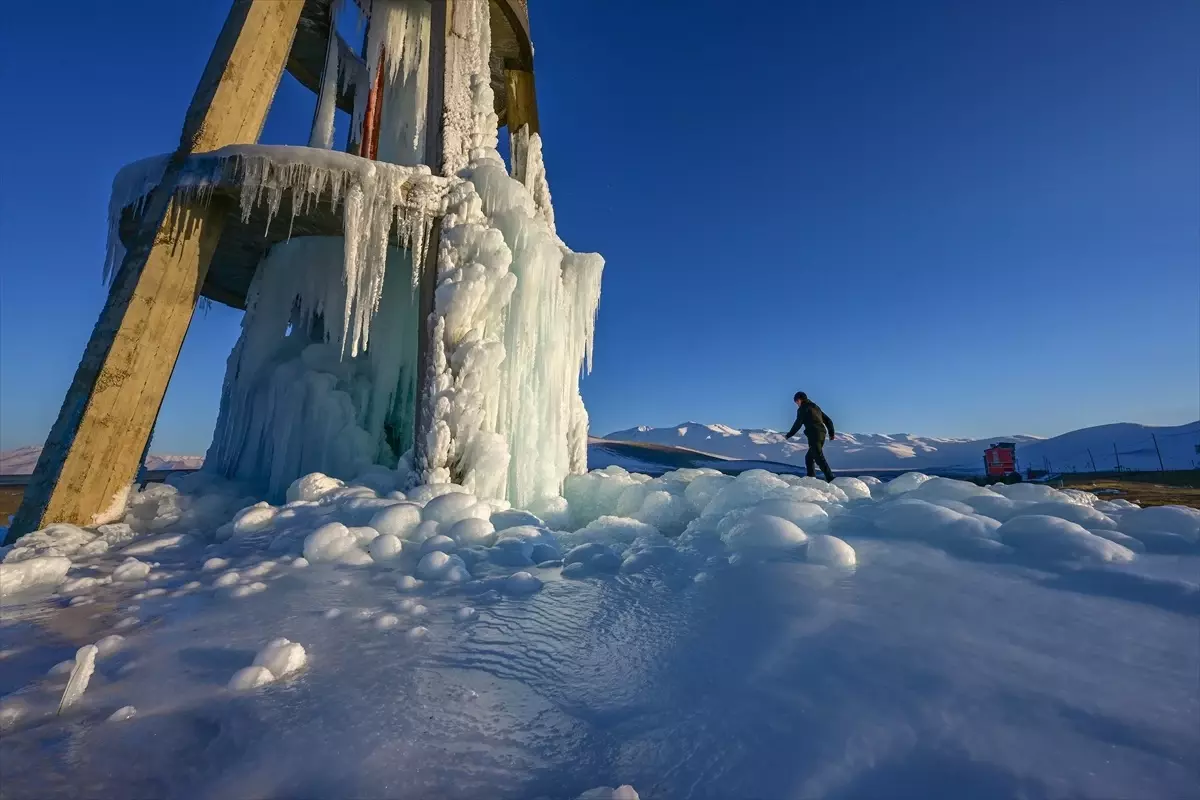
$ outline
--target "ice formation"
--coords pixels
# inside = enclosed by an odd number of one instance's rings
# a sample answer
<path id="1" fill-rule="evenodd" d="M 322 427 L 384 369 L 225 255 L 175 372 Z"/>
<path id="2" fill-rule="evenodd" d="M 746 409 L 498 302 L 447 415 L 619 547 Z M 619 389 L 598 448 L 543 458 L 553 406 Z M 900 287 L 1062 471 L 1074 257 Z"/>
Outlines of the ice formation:
<path id="1" fill-rule="evenodd" d="M 711 758 L 724 759 L 714 792 L 736 797 L 786 793 L 776 774 L 727 742 L 792 725 L 800 713 L 825 743 L 839 741 L 850 713 L 882 714 L 862 722 L 891 742 L 942 730 L 923 728 L 929 696 L 906 700 L 914 675 L 938 671 L 940 687 L 971 676 L 961 692 L 937 707 L 938 718 L 986 685 L 998 691 L 997 729 L 1011 727 L 1011 670 L 1024 668 L 1036 690 L 1024 710 L 1044 708 L 1046 686 L 1072 687 L 1106 705 L 1122 694 L 1082 687 L 1073 678 L 1086 669 L 1092 686 L 1130 686 L 1122 660 L 1143 652 L 1173 693 L 1190 690 L 1193 675 L 1161 670 L 1165 647 L 1183 669 L 1190 652 L 1179 633 L 1200 609 L 1194 566 L 1200 555 L 1200 513 L 1184 508 L 1147 509 L 1047 487 L 1017 490 L 912 475 L 893 485 L 865 481 L 838 485 L 753 470 L 734 477 L 707 470 L 678 470 L 654 478 L 613 467 L 567 478 L 563 494 L 535 502 L 557 523 L 449 483 L 391 490 L 373 475 L 345 481 L 314 473 L 292 482 L 280 504 L 258 502 L 233 483 L 206 472 L 134 493 L 123 521 L 100 529 L 64 527 L 38 532 L 6 555 L 5 567 L 61 558 L 71 581 L 24 588 L 5 599 L 56 614 L 66 597 L 93 597 L 129 615 L 76 659 L 45 671 L 61 654 L 43 658 L 30 689 L 0 700 L 0 722 L 27 747 L 53 716 L 66 673 L 100 672 L 92 703 L 74 703 L 73 725 L 102 725 L 116 707 L 135 706 L 138 727 L 193 714 L 282 715 L 310 746 L 314 732 L 377 713 L 363 726 L 377 736 L 385 718 L 417 738 L 446 726 L 476 740 L 483 730 L 502 752 L 590 752 L 619 732 L 624 750 L 652 758 L 579 766 L 577 757 L 559 758 L 573 793 L 598 784 L 659 780 L 680 763 L 690 774 L 666 788 L 682 795 Z M 625 708 L 674 722 L 702 710 L 682 746 L 703 748 L 716 723 L 716 747 L 696 762 L 641 745 L 663 733 L 652 725 L 643 738 L 619 721 Z M 428 774 L 459 779 L 479 769 L 493 781 L 489 748 L 474 748 L 451 760 L 421 762 Z M 276 750 L 248 752 L 245 760 L 293 774 L 300 740 L 280 728 Z M 1060 734 L 1101 760 L 1111 759 L 1111 741 L 1074 730 Z M 150 548 L 159 564 L 131 560 L 126 551 L 186 532 L 179 546 Z M 347 747 L 337 769 L 365 768 L 376 748 Z M 1073 635 L 1075 665 L 1059 668 L 1043 655 Z M 1130 713 L 1160 720 L 1188 717 L 1187 702 L 1172 716 L 1157 701 Z M 203 673 L 178 707 L 163 688 L 185 685 Z M 1017 738 L 1042 734 L 1044 721 L 1035 716 Z M 539 695 L 572 709 L 560 722 Z M 289 692 L 257 691 L 286 677 L 294 682 Z M 511 769 L 529 774 L 522 754 Z M 408 761 L 382 769 L 412 771 Z M 362 735 L 338 726 L 335 737 Z"/>
<path id="2" fill-rule="evenodd" d="M 382 161 L 406 165 L 418 165 L 425 159 L 429 81 L 431 17 L 431 4 L 422 0 L 376 0 L 373 4 L 367 42 L 367 85 L 373 85 L 378 71 L 382 69 L 385 76 L 382 103 L 387 112 L 381 116 L 377 157 Z M 355 128 L 361 126 L 362 105 L 355 105 Z"/>
<path id="3" fill-rule="evenodd" d="M 587 417 L 577 383 L 590 364 L 603 261 L 598 255 L 572 253 L 556 235 L 540 137 L 524 128 L 512 134 L 512 176 L 499 156 L 491 85 L 489 6 L 484 0 L 453 3 L 447 44 L 443 126 L 443 178 L 421 163 L 425 159 L 431 26 L 430 5 L 420 0 L 375 0 L 367 38 L 365 76 L 355 75 L 357 105 L 378 79 L 383 87 L 378 162 L 328 150 L 336 82 L 345 77 L 339 43 L 331 40 L 310 148 L 237 145 L 189 157 L 172 192 L 183 201 L 207 203 L 214 192 L 236 192 L 244 223 L 262 207 L 269 226 L 287 201 L 293 216 L 326 204 L 342 213 L 343 236 L 304 236 L 274 245 L 259 265 L 249 291 L 242 335 L 230 356 L 216 431 L 205 468 L 249 484 L 277 501 L 292 481 L 312 471 L 349 481 L 373 472 L 377 484 L 402 489 L 416 483 L 457 483 L 480 497 L 527 505 L 561 494 L 565 476 L 586 470 Z M 130 208 L 135 215 L 164 172 L 165 158 L 159 156 L 125 167 L 114 181 L 106 277 L 119 265 L 121 216 Z M 421 319 L 419 291 L 434 219 L 441 216 L 432 316 Z M 419 363 L 423 328 L 432 340 L 426 364 Z"/>
<path id="4" fill-rule="evenodd" d="M 84 693 L 93 675 L 98 649 L 97 645 L 86 645 L 78 650 L 72 670 L 58 706 L 58 713 L 61 713 L 77 703 Z"/>

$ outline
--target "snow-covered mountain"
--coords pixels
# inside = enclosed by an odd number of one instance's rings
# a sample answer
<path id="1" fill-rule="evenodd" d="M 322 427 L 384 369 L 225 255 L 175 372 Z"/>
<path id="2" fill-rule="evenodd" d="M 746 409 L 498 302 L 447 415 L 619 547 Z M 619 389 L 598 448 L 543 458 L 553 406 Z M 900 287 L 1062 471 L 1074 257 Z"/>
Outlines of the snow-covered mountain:
<path id="1" fill-rule="evenodd" d="M 34 470 L 42 449 L 40 446 L 27 446 L 0 452 L 0 475 L 18 475 L 31 474 Z M 162 455 L 152 454 L 147 457 L 145 467 L 151 471 L 200 468 L 204 460 L 203 455 Z"/>
<path id="2" fill-rule="evenodd" d="M 952 468 L 970 472 L 982 472 L 984 450 L 995 441 L 1015 441 L 1020 465 L 1067 471 L 1089 471 L 1092 467 L 1103 472 L 1116 469 L 1118 458 L 1121 468 L 1153 470 L 1160 468 L 1154 442 L 1156 436 L 1166 469 L 1189 469 L 1200 463 L 1200 421 L 1181 426 L 1155 427 L 1129 423 L 1119 423 L 1078 430 L 1048 439 L 1025 435 L 1004 435 L 982 439 L 958 439 L 899 434 L 838 433 L 837 439 L 827 444 L 826 451 L 834 468 L 844 470 Z M 807 448 L 802 437 L 786 442 L 781 433 L 762 429 L 739 430 L 725 425 L 688 422 L 669 428 L 639 427 L 607 434 L 607 440 L 681 447 L 732 459 L 773 461 L 801 465 Z"/>
<path id="3" fill-rule="evenodd" d="M 1132 423 L 1118 423 L 1077 430 L 1047 439 L 1026 435 L 1005 435 L 983 439 L 938 438 L 904 434 L 839 433 L 837 439 L 827 444 L 826 451 L 835 470 L 939 469 L 982 473 L 984 450 L 995 441 L 1016 441 L 1020 467 L 1076 472 L 1093 470 L 1112 471 L 1117 469 L 1159 470 L 1155 438 L 1166 469 L 1192 469 L 1200 466 L 1200 421 L 1178 426 L 1148 426 Z M 611 433 L 593 442 L 593 449 L 607 442 L 625 442 L 686 449 L 726 459 L 779 462 L 802 466 L 806 449 L 802 436 L 786 443 L 779 432 L 762 429 L 739 430 L 725 425 L 688 422 L 669 428 L 640 427 Z M 30 446 L 0 452 L 0 475 L 30 474 L 42 448 Z M 203 455 L 151 455 L 145 461 L 149 470 L 194 469 L 203 465 Z M 601 459 L 593 467 L 609 463 Z"/>

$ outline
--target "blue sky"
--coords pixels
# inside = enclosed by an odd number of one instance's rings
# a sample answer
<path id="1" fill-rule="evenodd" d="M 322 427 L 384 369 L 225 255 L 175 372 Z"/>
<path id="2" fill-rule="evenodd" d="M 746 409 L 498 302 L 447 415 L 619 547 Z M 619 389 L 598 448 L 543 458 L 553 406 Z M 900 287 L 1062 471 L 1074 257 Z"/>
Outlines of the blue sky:
<path id="1" fill-rule="evenodd" d="M 1200 48 L 1200 4 L 1190 0 L 949 0 L 777 3 L 765 18 L 746 5 L 603 0 L 533 1 L 531 11 L 548 170 L 561 234 L 576 250 L 599 250 L 607 260 L 593 374 L 583 385 L 595 432 L 689 420 L 779 428 L 791 422 L 791 394 L 802 387 L 846 430 L 977 436 L 1022 432 L 1046 435 L 1113 420 L 1175 425 L 1200 417 Z M 169 149 L 229 3 L 128 0 L 115 4 L 62 0 L 52 14 L 32 3 L 8 8 L 0 38 L 8 106 L 0 144 L 0 447 L 40 443 L 53 420 L 103 301 L 100 277 L 110 179 L 122 164 Z M 201 453 L 211 434 L 226 356 L 236 338 L 240 313 L 216 305 L 194 320 L 162 412 L 155 450 Z M 314 97 L 285 77 L 262 141 L 304 143 Z"/>

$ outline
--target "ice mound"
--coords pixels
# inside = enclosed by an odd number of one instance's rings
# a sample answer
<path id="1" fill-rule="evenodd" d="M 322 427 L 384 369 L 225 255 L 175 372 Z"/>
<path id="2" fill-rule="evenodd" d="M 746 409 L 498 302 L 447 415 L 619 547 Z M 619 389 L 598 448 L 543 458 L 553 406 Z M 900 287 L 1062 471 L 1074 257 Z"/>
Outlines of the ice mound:
<path id="1" fill-rule="evenodd" d="M 809 538 L 806 554 L 807 562 L 843 569 L 855 567 L 857 562 L 855 550 L 847 543 L 836 537 L 818 534 Z"/>
<path id="2" fill-rule="evenodd" d="M 751 507 L 762 501 L 770 499 L 786 499 L 810 502 L 827 500 L 826 495 L 808 487 L 794 487 L 782 478 L 762 470 L 750 470 L 741 474 L 717 493 L 704 509 L 703 516 L 721 516 L 737 509 Z"/>
<path id="3" fill-rule="evenodd" d="M 979 514 L 1003 522 L 1019 513 L 1022 508 L 1027 507 L 1034 504 L 1029 502 L 1018 503 L 996 492 L 989 495 L 978 495 L 966 498 L 963 502 Z"/>
<path id="4" fill-rule="evenodd" d="M 1037 516 L 1042 515 L 1056 517 L 1070 521 L 1089 529 L 1099 528 L 1104 529 L 1117 529 L 1117 524 L 1112 518 L 1088 505 L 1060 502 L 1039 502 L 1018 509 L 1021 515 Z"/>
<path id="5" fill-rule="evenodd" d="M 1023 515 L 1012 518 L 997 529 L 995 533 L 1004 544 L 1014 547 L 1019 554 L 1050 561 L 1075 560 L 1110 562 L 1127 562 L 1134 559 L 1133 551 L 1113 541 L 1097 536 L 1076 523 L 1057 517 L 1042 515 Z"/>
<path id="6" fill-rule="evenodd" d="M 286 490 L 286 499 L 288 503 L 299 501 L 318 501 L 328 494 L 345 486 L 344 481 L 319 473 L 310 473 L 295 480 Z"/>
<path id="7" fill-rule="evenodd" d="M 116 652 L 124 647 L 126 638 L 118 634 L 112 634 L 101 639 L 95 643 L 98 658 L 104 658 Z"/>
<path id="8" fill-rule="evenodd" d="M 267 644 L 255 657 L 253 665 L 267 668 L 277 680 L 303 668 L 307 661 L 307 656 L 303 647 L 285 638 L 278 638 Z"/>
<path id="9" fill-rule="evenodd" d="M 4 563 L 13 563 L 35 558 L 61 556 L 71 556 L 95 540 L 95 534 L 74 525 L 64 524 L 53 524 L 44 529 L 30 533 L 20 539 L 4 557 Z"/>
<path id="10" fill-rule="evenodd" d="M 870 485 L 862 479 L 851 477 L 837 477 L 832 483 L 844 492 L 849 500 L 869 500 L 872 496 Z"/>
<path id="11" fill-rule="evenodd" d="M 375 513 L 369 521 L 369 525 L 381 534 L 392 535 L 402 539 L 406 538 L 422 521 L 422 507 L 416 503 L 400 502 L 391 505 Z"/>
<path id="12" fill-rule="evenodd" d="M 490 546 L 497 540 L 497 528 L 491 520 L 475 517 L 468 517 L 453 524 L 446 529 L 445 536 L 461 547 Z"/>
<path id="13" fill-rule="evenodd" d="M 233 675 L 227 687 L 234 691 L 249 691 L 274 682 L 299 671 L 307 664 L 307 654 L 302 646 L 285 638 L 278 638 L 271 641 L 258 652 L 251 666 L 242 669 Z"/>
<path id="14" fill-rule="evenodd" d="M 1000 485 L 993 487 L 994 491 L 1016 502 L 1040 502 L 1083 503 L 1082 493 L 1076 494 L 1060 491 L 1052 487 L 1041 484 L 1023 483 Z"/>
<path id="15" fill-rule="evenodd" d="M 1182 506 L 1160 506 L 1134 510 L 1121 516 L 1119 527 L 1122 532 L 1137 537 L 1142 534 L 1166 533 L 1181 537 L 1192 543 L 1200 543 L 1200 511 Z"/>
<path id="16" fill-rule="evenodd" d="M 888 484 L 848 477 L 831 484 L 810 478 L 751 470 L 734 477 L 707 470 L 678 470 L 653 478 L 612 467 L 567 478 L 562 495 L 538 495 L 529 509 L 509 508 L 507 502 L 480 498 L 461 484 L 445 483 L 389 489 L 397 473 L 380 469 L 364 474 L 365 486 L 311 472 L 293 483 L 282 506 L 239 495 L 231 483 L 214 478 L 133 493 L 123 521 L 94 530 L 54 525 L 9 552 L 1 573 L 6 596 L 27 585 L 61 585 L 72 561 L 106 560 L 97 573 L 63 584 L 61 594 L 88 603 L 90 593 L 111 581 L 113 588 L 150 582 L 133 600 L 191 590 L 157 586 L 168 574 L 130 554 L 197 561 L 224 598 L 249 598 L 262 593 L 289 562 L 290 582 L 304 577 L 298 570 L 309 565 L 362 568 L 365 581 L 384 570 L 396 573 L 395 579 L 377 575 L 403 593 L 457 591 L 448 584 L 489 586 L 500 595 L 518 596 L 540 590 L 550 569 L 567 578 L 606 580 L 618 574 L 656 580 L 685 579 L 767 559 L 804 562 L 842 568 L 858 567 L 855 537 L 913 540 L 962 556 L 1056 564 L 1075 561 L 1125 562 L 1141 551 L 1180 552 L 1200 541 L 1200 513 L 1181 508 L 1144 509 L 1041 486 L 1018 490 L 909 473 Z M 227 516 L 190 532 L 154 530 L 149 509 L 175 518 L 186 510 L 224 508 Z M 74 555 L 54 561 L 38 561 L 36 554 L 65 550 Z M 107 541 L 117 542 L 117 556 L 87 547 Z M 253 685 L 257 673 L 248 672 L 238 680 Z"/>
<path id="17" fill-rule="evenodd" d="M 391 533 L 377 536 L 370 541 L 367 548 L 369 554 L 374 562 L 380 564 L 385 564 L 395 561 L 403 554 L 403 540 Z"/>
<path id="18" fill-rule="evenodd" d="M 29 589 L 53 587 L 63 582 L 72 563 L 68 557 L 51 555 L 26 558 L 18 561 L 6 561 L 0 564 L 0 598 L 7 598 Z"/>
<path id="19" fill-rule="evenodd" d="M 543 583 L 540 579 L 528 572 L 523 571 L 512 574 L 507 580 L 504 585 L 505 591 L 511 594 L 520 595 L 526 595 L 535 593 L 542 588 Z"/>
<path id="20" fill-rule="evenodd" d="M 913 489 L 904 493 L 907 498 L 921 499 L 935 502 L 939 500 L 966 501 L 972 498 L 987 497 L 999 497 L 998 493 L 972 483 L 939 477 L 928 477 Z"/>
<path id="21" fill-rule="evenodd" d="M 930 476 L 916 472 L 912 472 L 901 475 L 885 484 L 887 494 L 893 496 L 901 495 L 916 489 L 922 484 L 930 479 Z"/>
<path id="22" fill-rule="evenodd" d="M 808 538 L 804 531 L 791 521 L 765 513 L 756 512 L 738 523 L 728 532 L 721 537 L 732 552 L 798 548 L 807 542 Z"/>
<path id="23" fill-rule="evenodd" d="M 359 561 L 361 556 L 366 554 L 361 550 L 358 537 L 342 522 L 329 522 L 316 530 L 305 538 L 303 548 L 303 556 L 311 563 L 354 563 Z"/>
<path id="24" fill-rule="evenodd" d="M 829 514 L 823 507 L 812 502 L 783 499 L 772 499 L 760 502 L 754 506 L 754 511 L 759 514 L 775 516 L 789 521 L 800 527 L 806 532 L 819 532 L 828 528 L 830 519 Z"/>
<path id="25" fill-rule="evenodd" d="M 261 666 L 250 666 L 240 670 L 232 676 L 228 685 L 229 690 L 241 692 L 252 690 L 271 683 L 275 680 L 275 676 L 267 669 Z"/>
<path id="26" fill-rule="evenodd" d="M 880 505 L 874 514 L 875 526 L 884 533 L 901 537 L 934 542 L 968 539 L 992 539 L 1000 525 L 998 521 L 979 515 L 970 515 L 924 500 L 912 497 L 912 492 L 900 494 L 900 499 L 890 501 Z"/>
<path id="27" fill-rule="evenodd" d="M 422 580 L 429 581 L 462 582 L 470 579 L 470 575 L 462 558 L 457 555 L 451 555 L 438 549 L 428 553 L 421 558 L 416 570 L 417 577 Z"/>

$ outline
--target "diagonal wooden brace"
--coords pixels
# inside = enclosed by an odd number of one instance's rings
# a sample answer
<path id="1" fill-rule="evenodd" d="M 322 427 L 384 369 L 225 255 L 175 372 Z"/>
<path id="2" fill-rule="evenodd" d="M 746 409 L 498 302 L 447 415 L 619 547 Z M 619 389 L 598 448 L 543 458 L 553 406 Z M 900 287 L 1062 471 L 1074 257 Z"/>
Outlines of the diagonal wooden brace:
<path id="1" fill-rule="evenodd" d="M 51 523 L 98 524 L 122 510 L 124 494 L 136 474 L 183 341 L 228 209 L 221 205 L 184 204 L 173 199 L 174 188 L 186 156 L 232 144 L 257 142 L 289 54 L 304 0 L 235 0 L 188 110 L 179 146 L 147 205 L 142 232 L 126 253 L 57 419 L 52 428 L 7 539 L 10 543 L 21 535 Z"/>

